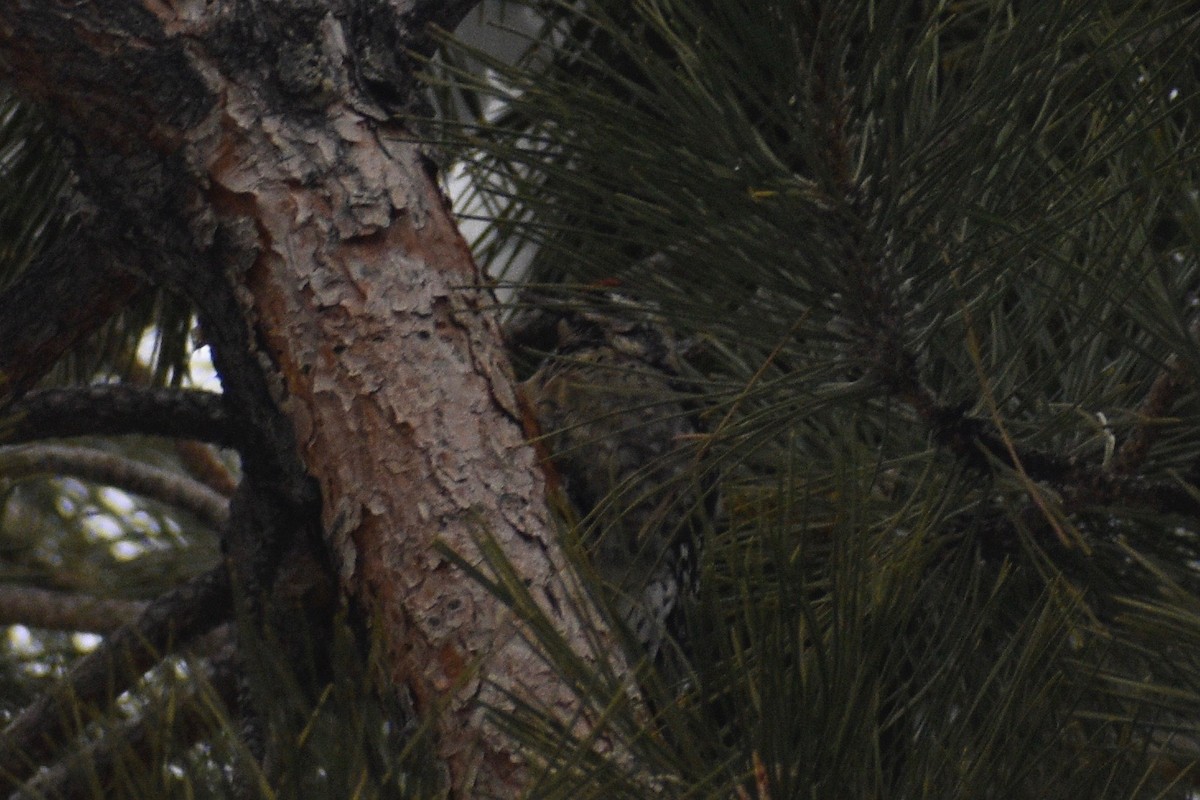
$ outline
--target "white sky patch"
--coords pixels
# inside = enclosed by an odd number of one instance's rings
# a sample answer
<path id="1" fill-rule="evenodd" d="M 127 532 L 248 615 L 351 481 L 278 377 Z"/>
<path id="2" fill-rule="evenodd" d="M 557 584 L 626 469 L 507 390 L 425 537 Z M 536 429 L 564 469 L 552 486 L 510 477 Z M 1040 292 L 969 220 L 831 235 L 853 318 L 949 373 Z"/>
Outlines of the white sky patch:
<path id="1" fill-rule="evenodd" d="M 98 501 L 105 510 L 121 515 L 129 514 L 136 508 L 136 504 L 131 496 L 122 490 L 111 487 L 104 487 L 99 490 L 97 494 Z"/>
<path id="2" fill-rule="evenodd" d="M 131 561 L 141 556 L 146 552 L 146 548 L 140 544 L 125 540 L 115 542 L 111 545 L 110 550 L 114 558 L 120 561 Z"/>
<path id="3" fill-rule="evenodd" d="M 222 388 L 212 361 L 211 350 L 207 344 L 194 349 L 189 356 L 188 365 L 189 376 L 188 385 L 195 388 L 220 393 Z M 146 367 L 153 363 L 160 345 L 161 336 L 158 328 L 149 328 L 144 333 L 137 347 L 137 360 Z M 193 335 L 198 328 L 194 320 L 192 324 Z M 195 334 L 191 340 L 196 341 Z"/>
<path id="4" fill-rule="evenodd" d="M 57 489 L 55 500 L 56 511 L 63 517 L 72 518 L 79 513 L 82 506 L 89 502 L 90 494 L 88 487 L 77 479 L 67 476 L 57 477 L 53 482 Z"/>
<path id="5" fill-rule="evenodd" d="M 488 224 L 485 220 L 477 218 L 483 211 L 479 198 L 470 196 L 475 183 L 466 173 L 462 165 L 456 164 L 446 174 L 446 188 L 448 195 L 452 198 L 453 206 L 462 217 L 459 221 L 459 228 L 464 238 L 469 242 L 473 243 L 482 235 Z"/>
<path id="6" fill-rule="evenodd" d="M 68 518 L 74 517 L 78 510 L 78 503 L 70 497 L 60 494 L 55 499 L 55 507 L 60 516 Z"/>
<path id="7" fill-rule="evenodd" d="M 9 645 L 17 654 L 25 656 L 34 656 L 40 654 L 44 649 L 40 641 L 34 638 L 28 628 L 22 625 L 13 625 L 8 628 L 8 639 Z"/>
<path id="8" fill-rule="evenodd" d="M 454 34 L 468 46 L 481 50 L 489 57 L 507 64 L 515 64 L 527 51 L 533 38 L 544 25 L 544 17 L 534 9 L 522 5 L 513 6 L 500 0 L 486 0 L 464 18 Z M 445 179 L 446 190 L 452 202 L 462 234 L 478 256 L 489 245 L 488 219 L 493 213 L 479 187 L 461 163 L 449 169 Z M 481 264 L 493 278 L 501 278 L 507 285 L 519 281 L 525 274 L 534 249 L 527 247 L 518 252 L 515 245 L 510 244 L 498 253 L 493 253 L 489 264 Z M 509 106 L 506 97 L 515 94 L 496 70 L 468 56 L 468 68 L 482 77 L 496 94 L 482 97 L 484 118 L 492 121 Z M 511 294 L 511 289 L 501 285 L 497 290 L 498 299 L 505 302 Z"/>
<path id="9" fill-rule="evenodd" d="M 33 676 L 38 678 L 45 677 L 51 673 L 51 666 L 43 661 L 34 661 L 24 665 L 24 671 Z"/>
<path id="10" fill-rule="evenodd" d="M 158 352 L 161 340 L 160 330 L 155 327 L 149 327 L 143 333 L 137 347 L 137 358 L 140 364 L 147 365 L 153 363 Z"/>
<path id="11" fill-rule="evenodd" d="M 210 347 L 206 345 L 193 351 L 189 361 L 190 385 L 196 388 L 220 393 L 222 389 L 219 378 L 212 361 Z"/>
<path id="12" fill-rule="evenodd" d="M 80 632 L 72 635 L 71 640 L 73 645 L 79 652 L 84 653 L 93 651 L 103 640 L 102 636 L 92 633 Z"/>
<path id="13" fill-rule="evenodd" d="M 128 526 L 134 530 L 145 534 L 162 535 L 162 528 L 159 522 L 159 518 L 145 510 L 139 510 L 126 518 Z"/>
<path id="14" fill-rule="evenodd" d="M 58 477 L 56 481 L 59 494 L 68 496 L 77 503 L 86 500 L 89 496 L 89 490 L 87 485 L 77 479 L 70 477 Z"/>
<path id="15" fill-rule="evenodd" d="M 480 195 L 478 187 L 461 163 L 448 170 L 445 180 L 446 191 L 452 202 L 460 231 L 478 257 L 491 238 L 488 218 L 491 214 L 484 197 Z M 528 248 L 518 254 L 516 245 L 511 243 L 502 250 L 492 256 L 490 265 L 480 262 L 480 266 L 493 278 L 497 278 L 496 269 L 489 271 L 488 266 L 498 266 L 504 270 L 504 285 L 497 287 L 496 293 L 499 300 L 503 302 L 508 300 L 512 294 L 511 283 L 522 279 L 532 257 L 532 248 Z"/>
<path id="16" fill-rule="evenodd" d="M 124 534 L 124 528 L 114 515 L 103 513 L 93 513 L 82 519 L 80 524 L 91 539 L 112 541 L 121 538 Z"/>

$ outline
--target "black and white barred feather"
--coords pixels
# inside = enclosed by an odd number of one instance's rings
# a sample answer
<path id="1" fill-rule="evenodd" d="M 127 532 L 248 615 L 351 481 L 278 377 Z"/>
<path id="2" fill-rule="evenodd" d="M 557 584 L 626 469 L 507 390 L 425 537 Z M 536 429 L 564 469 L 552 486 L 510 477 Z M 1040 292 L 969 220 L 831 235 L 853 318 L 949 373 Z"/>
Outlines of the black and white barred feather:
<path id="1" fill-rule="evenodd" d="M 540 312 L 540 349 L 547 354 L 535 373 L 521 384 L 523 397 L 540 433 L 538 440 L 549 465 L 552 480 L 579 526 L 593 567 L 611 591 L 616 611 L 650 658 L 657 658 L 667 636 L 678 642 L 683 636 L 683 604 L 696 593 L 698 556 L 717 503 L 715 486 L 699 474 L 697 457 L 703 433 L 684 385 L 675 337 L 644 308 L 618 295 L 590 297 L 587 305 Z"/>

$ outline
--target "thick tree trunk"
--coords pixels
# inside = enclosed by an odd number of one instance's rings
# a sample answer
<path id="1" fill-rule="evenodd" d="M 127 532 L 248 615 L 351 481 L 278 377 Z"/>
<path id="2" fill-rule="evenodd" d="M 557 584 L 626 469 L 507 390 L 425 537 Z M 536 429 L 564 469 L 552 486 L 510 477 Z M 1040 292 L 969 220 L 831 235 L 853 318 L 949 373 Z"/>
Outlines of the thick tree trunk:
<path id="1" fill-rule="evenodd" d="M 305 473 L 320 485 L 322 524 L 342 588 L 381 627 L 394 683 L 410 691 L 420 711 L 440 706 L 437 748 L 449 767 L 455 796 L 515 796 L 526 776 L 517 752 L 481 721 L 484 704 L 504 705 L 502 690 L 533 696 L 574 720 L 578 711 L 573 694 L 527 646 L 500 604 L 441 555 L 439 542 L 476 562 L 479 536 L 495 540 L 579 654 L 586 654 L 573 592 L 546 513 L 541 474 L 518 424 L 512 379 L 485 289 L 416 142 L 390 112 L 412 98 L 403 49 L 420 43 L 413 25 L 454 4 L 367 0 L 177 3 L 158 0 L 113 0 L 97 5 L 51 0 L 18 0 L 0 7 L 0 75 L 21 91 L 46 103 L 75 141 L 75 168 L 96 238 L 148 278 L 186 293 L 196 302 L 215 350 L 227 397 L 248 428 L 248 473 L 271 488 L 247 498 L 282 497 L 302 508 Z"/>

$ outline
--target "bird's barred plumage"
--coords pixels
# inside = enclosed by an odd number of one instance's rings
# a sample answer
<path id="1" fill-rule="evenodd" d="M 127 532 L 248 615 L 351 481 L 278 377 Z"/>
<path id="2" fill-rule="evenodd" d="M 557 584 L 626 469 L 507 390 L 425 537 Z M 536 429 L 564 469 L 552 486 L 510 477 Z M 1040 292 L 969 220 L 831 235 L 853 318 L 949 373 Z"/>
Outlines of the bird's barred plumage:
<path id="1" fill-rule="evenodd" d="M 616 611 L 652 659 L 658 656 L 666 635 L 678 641 L 682 633 L 681 600 L 695 593 L 699 548 L 714 509 L 716 490 L 697 470 L 700 427 L 682 385 L 675 339 L 664 326 L 655 324 L 644 308 L 610 294 L 582 308 L 546 312 L 554 325 L 542 348 L 549 351 L 537 371 L 521 385 L 523 399 L 539 430 L 538 443 L 548 462 L 551 482 L 580 526 L 593 568 L 612 592 Z"/>

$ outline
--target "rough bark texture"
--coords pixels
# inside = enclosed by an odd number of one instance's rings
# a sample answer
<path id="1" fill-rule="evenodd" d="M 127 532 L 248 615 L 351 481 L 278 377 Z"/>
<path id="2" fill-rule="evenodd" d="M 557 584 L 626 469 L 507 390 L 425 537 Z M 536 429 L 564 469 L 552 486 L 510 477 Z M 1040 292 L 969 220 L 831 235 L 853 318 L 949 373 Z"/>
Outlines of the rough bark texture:
<path id="1" fill-rule="evenodd" d="M 438 542 L 475 561 L 479 536 L 495 539 L 579 653 L 586 649 L 545 509 L 541 474 L 518 424 L 512 379 L 495 321 L 484 310 L 492 305 L 420 149 L 391 112 L 415 106 L 405 48 L 422 46 L 415 22 L 451 22 L 466 4 L 391 0 L 296 0 L 285 2 L 110 0 L 102 4 L 17 0 L 0 7 L 0 76 L 50 106 L 75 142 L 78 185 L 99 210 L 104 240 L 123 247 L 136 272 L 186 293 L 198 305 L 231 408 L 248 431 L 242 457 L 249 483 L 235 505 L 233 535 L 295 537 L 304 526 L 310 476 L 320 486 L 322 525 L 343 590 L 381 626 L 395 684 L 410 691 L 420 711 L 442 705 L 437 742 L 458 797 L 515 796 L 525 775 L 516 751 L 482 722 L 482 704 L 503 705 L 501 687 L 558 707 L 567 721 L 578 713 L 573 695 L 524 643 L 498 602 L 440 555 Z M 265 551 L 275 558 L 287 545 L 274 542 Z M 467 671 L 482 656 L 482 670 Z"/>
<path id="2" fill-rule="evenodd" d="M 120 384 L 101 384 L 86 387 L 47 389 L 32 392 L 5 407 L 4 420 L 0 425 L 0 442 L 15 443 L 60 437 L 131 434 L 154 435 L 211 442 L 229 447 L 237 447 L 240 442 L 239 433 L 229 418 L 228 410 L 218 394 L 200 390 L 148 389 Z"/>

